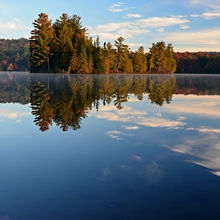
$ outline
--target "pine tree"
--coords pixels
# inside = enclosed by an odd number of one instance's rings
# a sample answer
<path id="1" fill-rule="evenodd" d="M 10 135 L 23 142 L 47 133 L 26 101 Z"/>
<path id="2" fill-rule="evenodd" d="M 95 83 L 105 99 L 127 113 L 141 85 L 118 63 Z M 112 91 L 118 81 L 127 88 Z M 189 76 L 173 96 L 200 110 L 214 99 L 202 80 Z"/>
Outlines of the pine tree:
<path id="1" fill-rule="evenodd" d="M 68 73 L 74 73 L 78 72 L 79 65 L 79 61 L 77 53 L 77 49 L 75 48 L 74 47 L 72 57 L 70 61 L 70 63 L 68 69 Z"/>
<path id="2" fill-rule="evenodd" d="M 133 64 L 131 59 L 127 56 L 124 58 L 123 68 L 123 72 L 126 73 L 132 73 L 133 71 Z"/>
<path id="3" fill-rule="evenodd" d="M 167 73 L 174 73 L 176 70 L 176 61 L 174 55 L 174 50 L 172 44 L 168 44 L 166 51 L 166 61 Z"/>
<path id="4" fill-rule="evenodd" d="M 111 43 L 109 43 L 108 42 L 106 51 L 107 55 L 109 64 L 109 72 L 113 73 L 116 72 L 116 57 L 114 52 L 113 47 Z"/>
<path id="5" fill-rule="evenodd" d="M 128 51 L 128 45 L 123 44 L 123 42 L 126 40 L 122 37 L 120 37 L 115 41 L 115 45 L 117 49 L 116 58 L 116 68 L 117 72 L 124 72 L 124 69 L 126 65 L 125 62 L 127 62 L 128 58 L 127 60 L 128 53 L 127 55 Z"/>
<path id="6" fill-rule="evenodd" d="M 93 53 L 94 59 L 94 72 L 97 73 L 102 74 L 100 73 L 105 73 L 105 66 L 104 68 L 105 61 L 103 48 L 101 48 L 99 38 L 98 36 L 94 44 L 94 55 Z"/>
<path id="7" fill-rule="evenodd" d="M 34 23 L 33 22 L 35 30 L 31 31 L 30 50 L 30 64 L 31 72 L 35 72 L 35 71 L 39 72 L 50 71 L 50 57 L 52 56 L 51 47 L 51 43 L 53 39 L 54 33 L 51 20 L 48 20 L 48 15 L 41 13 L 40 15 L 39 13 L 39 17 Z"/>
<path id="8" fill-rule="evenodd" d="M 89 73 L 93 73 L 94 69 L 93 58 L 92 54 L 90 51 L 88 58 L 88 65 Z"/>
<path id="9" fill-rule="evenodd" d="M 71 26 L 71 18 L 66 14 L 62 14 L 62 15 L 58 21 L 57 19 L 54 25 L 55 34 L 56 38 L 56 42 L 54 46 L 54 49 L 56 53 L 56 57 L 53 58 L 55 59 L 54 63 L 59 66 L 59 69 L 65 72 L 69 67 L 70 61 L 72 60 L 73 52 L 73 45 L 72 40 L 74 32 L 73 28 Z"/>
<path id="10" fill-rule="evenodd" d="M 144 52 L 144 49 L 145 48 L 141 47 L 134 53 L 133 64 L 134 62 L 134 72 L 139 73 L 146 73 L 147 71 L 147 60 L 146 56 Z"/>
<path id="11" fill-rule="evenodd" d="M 104 44 L 103 50 L 104 60 L 104 72 L 102 73 L 109 73 L 110 71 L 110 64 L 108 54 L 107 48 L 107 44 L 105 42 Z"/>
<path id="12" fill-rule="evenodd" d="M 172 45 L 170 43 L 166 48 L 166 46 L 165 42 L 161 41 L 156 44 L 153 44 L 152 48 L 150 48 L 149 59 L 149 68 L 150 72 L 161 73 L 171 73 L 175 72 L 176 68 L 176 62 L 174 57 L 174 53 Z"/>
<path id="13" fill-rule="evenodd" d="M 150 51 L 148 55 L 149 57 L 149 69 L 150 73 L 154 72 L 156 69 L 155 55 L 156 53 L 156 46 L 153 42 L 152 48 L 151 46 Z"/>
<path id="14" fill-rule="evenodd" d="M 84 45 L 83 46 L 82 44 L 81 49 L 79 56 L 78 63 L 79 66 L 78 73 L 89 73 L 89 68 L 88 64 L 87 59 L 86 49 Z"/>

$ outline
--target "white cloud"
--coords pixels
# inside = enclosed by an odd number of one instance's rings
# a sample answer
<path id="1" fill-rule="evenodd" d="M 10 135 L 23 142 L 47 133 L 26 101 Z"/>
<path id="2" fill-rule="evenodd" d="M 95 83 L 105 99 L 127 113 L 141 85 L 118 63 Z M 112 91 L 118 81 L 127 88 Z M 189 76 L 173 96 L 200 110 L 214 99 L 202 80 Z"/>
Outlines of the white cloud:
<path id="1" fill-rule="evenodd" d="M 140 25 L 143 25 L 144 27 L 153 28 L 166 27 L 178 25 L 184 24 L 189 22 L 189 20 L 185 18 L 178 16 L 173 16 L 169 17 L 152 17 L 145 19 L 140 19 L 139 21 Z"/>
<path id="2" fill-rule="evenodd" d="M 146 46 L 144 47 L 148 46 L 143 43 L 128 43 L 128 46 L 131 48 L 136 48 L 137 49 L 139 47 L 144 46 L 142 47 Z M 139 100 L 134 99 L 134 102 L 138 102 Z M 132 101 L 130 98 L 129 101 Z"/>
<path id="3" fill-rule="evenodd" d="M 115 40 L 117 37 L 122 36 L 126 38 L 130 38 L 145 34 L 150 32 L 150 29 L 153 29 L 163 31 L 165 27 L 180 25 L 183 25 L 189 22 L 189 20 L 181 16 L 172 16 L 168 17 L 151 17 L 144 19 L 138 19 L 134 21 L 131 21 L 110 23 L 102 25 L 98 25 L 94 27 L 89 27 L 89 32 L 92 36 L 96 36 L 98 35 L 104 40 Z"/>
<path id="4" fill-rule="evenodd" d="M 26 25 L 22 24 L 18 18 L 14 18 L 13 21 L 11 21 L 4 23 L 0 22 L 0 34 L 2 38 L 8 38 L 9 35 L 10 37 L 11 38 L 15 38 L 20 37 L 21 33 L 25 34 L 22 36 L 29 36 L 29 35 L 31 28 Z"/>
<path id="5" fill-rule="evenodd" d="M 0 109 L 0 116 L 1 120 L 3 118 L 5 118 L 13 120 L 17 120 L 15 121 L 20 120 L 18 119 L 29 115 L 31 114 L 28 112 L 21 112 L 15 111 L 8 109 Z"/>
<path id="6" fill-rule="evenodd" d="M 136 126 L 125 126 L 123 127 L 127 130 L 137 130 L 141 128 L 137 126 Z"/>
<path id="7" fill-rule="evenodd" d="M 128 14 L 124 17 L 127 18 L 141 18 L 143 16 L 139 14 Z"/>
<path id="8" fill-rule="evenodd" d="M 189 16 L 194 17 L 196 17 L 194 18 L 200 17 L 204 18 L 208 20 L 209 19 L 215 19 L 220 17 L 220 13 L 218 12 L 207 12 L 199 15 L 197 14 L 193 14 Z"/>
<path id="9" fill-rule="evenodd" d="M 189 0 L 191 4 L 203 7 L 204 9 L 204 5 L 207 9 L 207 7 L 209 8 L 216 9 L 214 10 L 219 9 L 220 9 L 220 1 L 218 0 Z"/>
<path id="10" fill-rule="evenodd" d="M 186 117 L 182 116 L 180 116 L 180 118 L 179 116 L 177 120 L 183 121 L 187 119 Z"/>
<path id="11" fill-rule="evenodd" d="M 208 132 L 209 133 L 204 136 L 190 137 L 192 138 L 187 137 L 187 141 L 186 139 L 182 144 L 180 144 L 173 146 L 167 146 L 171 151 L 180 153 L 192 156 L 196 158 L 195 160 L 189 161 L 200 166 L 206 167 L 212 173 L 215 175 L 219 176 L 220 172 L 220 146 L 219 142 L 220 138 L 218 134 L 212 134 Z"/>
<path id="12" fill-rule="evenodd" d="M 190 26 L 186 25 L 180 25 L 180 28 L 183 30 L 190 28 Z"/>
<path id="13" fill-rule="evenodd" d="M 134 125 L 125 126 L 127 125 L 123 126 L 126 128 L 130 128 L 126 130 L 132 130 L 131 128 L 139 129 L 139 126 L 142 126 L 154 128 L 158 128 L 158 127 L 162 128 L 175 129 L 179 129 L 187 123 L 180 121 L 182 120 L 175 120 L 163 118 L 148 116 L 148 113 L 145 111 L 140 111 L 133 109 L 130 107 L 125 106 L 123 110 L 117 110 L 109 112 L 105 111 L 100 111 L 97 115 L 95 111 L 90 112 L 92 115 L 99 119 L 105 119 L 103 120 L 122 122 L 131 124 L 132 123 Z"/>
<path id="14" fill-rule="evenodd" d="M 119 135 L 123 134 L 119 131 L 110 131 L 106 133 L 108 134 L 107 135 L 113 139 L 120 141 L 123 140 Z"/>
<path id="15" fill-rule="evenodd" d="M 120 7 L 124 5 L 126 3 L 120 2 L 116 4 L 113 4 L 109 9 L 110 12 L 119 12 L 123 11 Z"/>
<path id="16" fill-rule="evenodd" d="M 111 131 L 107 132 L 107 135 L 113 139 L 120 141 L 124 140 L 123 139 L 123 138 L 119 136 L 134 136 L 132 134 L 128 134 L 120 131 L 114 130 L 116 131 Z"/>
<path id="17" fill-rule="evenodd" d="M 129 10 L 129 9 L 133 9 L 136 7 L 122 7 L 126 4 L 124 2 L 120 2 L 115 4 L 113 4 L 108 10 L 111 12 L 115 12 L 113 13 L 117 12 L 117 13 Z"/>
<path id="18" fill-rule="evenodd" d="M 172 129 L 179 129 L 180 127 L 185 125 L 185 123 L 180 121 L 171 120 L 169 119 L 157 118 L 151 117 L 153 118 L 139 118 L 139 120 L 135 122 L 137 123 L 135 124 L 142 125 L 148 127 L 152 127 L 156 128 L 160 127 Z"/>
<path id="19" fill-rule="evenodd" d="M 212 133 L 212 134 L 216 133 L 220 133 L 220 129 L 207 127 L 205 126 L 203 126 L 199 128 L 187 128 L 188 131 L 197 131 L 203 133 Z"/>
<path id="20" fill-rule="evenodd" d="M 20 31 L 21 30 L 30 30 L 30 28 L 28 26 L 20 24 L 20 23 L 15 21 L 13 22 L 1 23 L 0 26 L 0 32 L 4 32 L 12 30 Z"/>
<path id="21" fill-rule="evenodd" d="M 188 96 L 186 97 L 182 95 L 175 95 L 174 97 L 173 95 L 173 100 L 177 100 L 171 105 L 164 106 L 166 107 L 164 108 L 170 112 L 174 113 L 193 114 L 193 115 L 206 117 L 213 118 L 220 118 L 220 108 L 219 110 L 220 102 L 220 97 L 216 96 L 209 96 L 207 100 L 207 96 Z M 180 101 L 184 98 L 184 104 Z"/>
<path id="22" fill-rule="evenodd" d="M 171 42 L 175 45 L 175 49 L 179 51 L 207 51 L 220 51 L 220 28 L 216 28 L 214 29 L 206 29 L 198 31 L 176 32 L 170 33 L 165 37 L 165 41 L 167 41 Z"/>
<path id="23" fill-rule="evenodd" d="M 198 129 L 199 132 L 206 133 L 220 133 L 220 129 L 210 128 L 204 127 L 202 127 Z"/>
<path id="24" fill-rule="evenodd" d="M 24 118 L 31 115 L 30 111 L 29 113 L 26 109 L 24 110 L 19 104 L 16 109 L 13 108 L 14 104 L 3 104 L 0 110 L 0 122 L 8 122 L 6 121 L 11 120 L 17 123 L 21 123 Z"/>

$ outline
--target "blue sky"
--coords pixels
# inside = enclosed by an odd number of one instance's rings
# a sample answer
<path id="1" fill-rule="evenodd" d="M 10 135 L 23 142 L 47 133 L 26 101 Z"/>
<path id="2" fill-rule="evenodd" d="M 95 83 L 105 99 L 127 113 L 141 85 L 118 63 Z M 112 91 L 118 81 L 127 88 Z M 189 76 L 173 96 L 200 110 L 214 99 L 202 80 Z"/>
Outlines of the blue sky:
<path id="1" fill-rule="evenodd" d="M 54 21 L 64 12 L 70 15 L 76 14 L 82 16 L 83 25 L 88 28 L 90 36 L 100 35 L 101 41 L 109 41 L 113 42 L 117 37 L 121 36 L 125 37 L 127 42 L 133 50 L 137 49 L 140 45 L 148 49 L 152 43 L 162 40 L 173 44 L 176 51 L 220 51 L 220 0 L 141 0 L 135 1 L 129 0 L 119 1 L 83 0 L 79 1 L 71 0 L 73 1 L 64 0 L 60 1 L 44 0 L 39 0 L 35 2 L 31 2 L 27 0 L 10 0 L 6 1 L 0 0 L 0 38 L 10 38 L 30 37 L 30 32 L 33 20 L 37 18 L 37 15 L 41 12 L 48 14 L 50 18 Z"/>

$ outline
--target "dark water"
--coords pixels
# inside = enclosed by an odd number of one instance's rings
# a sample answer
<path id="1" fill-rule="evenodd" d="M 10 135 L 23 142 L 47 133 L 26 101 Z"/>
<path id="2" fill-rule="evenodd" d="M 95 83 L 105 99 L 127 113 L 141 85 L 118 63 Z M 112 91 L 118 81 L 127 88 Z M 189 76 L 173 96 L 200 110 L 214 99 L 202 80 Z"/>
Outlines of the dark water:
<path id="1" fill-rule="evenodd" d="M 0 79 L 0 220 L 54 220 L 68 219 L 91 220 L 95 219 L 102 220 L 149 220 L 166 219 L 170 220 L 193 219 L 220 219 L 220 97 L 220 76 L 154 76 L 144 75 L 96 76 L 80 75 L 76 76 L 58 75 L 49 75 L 9 74 L 1 73 Z"/>

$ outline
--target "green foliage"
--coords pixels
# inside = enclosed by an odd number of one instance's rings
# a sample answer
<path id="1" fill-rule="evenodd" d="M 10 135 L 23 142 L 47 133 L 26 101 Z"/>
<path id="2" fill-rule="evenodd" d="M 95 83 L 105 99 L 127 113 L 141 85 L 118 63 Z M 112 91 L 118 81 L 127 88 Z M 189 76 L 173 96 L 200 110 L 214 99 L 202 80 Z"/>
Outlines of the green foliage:
<path id="1" fill-rule="evenodd" d="M 129 46 L 124 43 L 125 39 L 123 37 L 119 37 L 115 42 L 116 49 L 114 49 L 111 43 L 104 43 L 103 48 L 100 43 L 99 37 L 93 42 L 92 38 L 89 38 L 85 28 L 82 27 L 80 17 L 76 15 L 71 17 L 66 14 L 64 14 L 52 25 L 48 18 L 48 16 L 42 13 L 34 23 L 35 28 L 32 32 L 31 43 L 31 72 L 50 72 L 73 73 L 95 73 L 99 74 L 108 73 L 148 73 L 147 62 L 149 66 L 149 72 L 166 73 L 171 73 L 175 72 L 176 66 L 172 44 L 170 44 L 166 47 L 165 43 L 161 42 L 154 44 L 150 51 L 149 58 L 149 62 L 147 60 L 147 56 L 144 52 L 144 48 L 140 47 L 134 54 L 130 52 Z"/>
<path id="2" fill-rule="evenodd" d="M 105 63 L 105 59 L 104 52 L 100 45 L 99 37 L 97 37 L 96 41 L 94 43 L 94 50 L 93 54 L 94 66 L 94 73 L 99 73 L 97 74 L 106 73 Z"/>
<path id="3" fill-rule="evenodd" d="M 142 47 L 140 47 L 139 50 L 134 53 L 133 64 L 134 62 L 134 72 L 139 73 L 146 73 L 147 71 L 147 57 L 145 53 L 144 52 L 144 48 Z"/>
<path id="4" fill-rule="evenodd" d="M 89 66 L 87 60 L 87 58 L 86 49 L 84 45 L 82 45 L 80 49 L 81 49 L 79 56 L 78 63 L 79 67 L 78 69 L 78 73 L 89 73 Z"/>
<path id="5" fill-rule="evenodd" d="M 42 12 L 34 23 L 34 29 L 31 33 L 31 37 L 30 41 L 26 39 L 10 40 L 4 40 L 0 39 L 0 71 L 29 71 L 33 72 L 76 73 L 163 73 L 167 74 L 176 72 L 179 73 L 220 73 L 220 53 L 209 53 L 205 52 L 191 53 L 187 52 L 183 53 L 175 53 L 172 44 L 167 45 L 163 41 L 152 45 L 149 52 L 145 55 L 143 46 L 138 51 L 134 52 L 129 51 L 129 46 L 124 43 L 125 39 L 121 37 L 115 41 L 115 49 L 111 43 L 106 43 L 102 47 L 99 41 L 99 37 L 94 43 L 92 38 L 89 38 L 85 28 L 81 24 L 81 18 L 76 15 L 70 16 L 64 14 L 52 24 L 47 15 Z"/>
<path id="6" fill-rule="evenodd" d="M 172 45 L 170 43 L 167 47 L 164 41 L 162 41 L 155 44 L 154 43 L 150 49 L 149 55 L 149 71 L 152 73 L 174 73 L 176 69 L 176 62 L 174 58 L 174 53 Z"/>
<path id="7" fill-rule="evenodd" d="M 114 53 L 113 47 L 111 43 L 108 43 L 107 46 L 106 51 L 106 55 L 108 59 L 109 68 L 109 72 L 111 73 L 115 73 L 116 71 L 116 67 L 117 69 L 116 65 L 116 61 L 115 63 L 116 58 L 115 51 Z"/>
<path id="8" fill-rule="evenodd" d="M 128 45 L 123 44 L 123 42 L 126 40 L 122 37 L 120 37 L 115 41 L 115 45 L 117 49 L 116 55 L 116 59 L 117 69 L 116 67 L 117 72 L 125 72 L 129 73 L 133 71 L 133 68 L 131 68 L 131 65 L 129 57 L 129 52 Z"/>
<path id="9" fill-rule="evenodd" d="M 79 48 L 80 50 L 81 41 L 84 41 L 84 36 L 85 30 L 81 25 L 81 19 L 79 16 L 75 15 L 71 17 L 66 14 L 62 14 L 62 16 L 58 19 L 56 21 L 53 25 L 55 36 L 54 41 L 52 45 L 53 54 L 54 54 L 52 58 L 53 67 L 53 71 L 56 72 L 77 72 L 80 65 L 76 65 L 79 59 L 80 53 Z"/>

